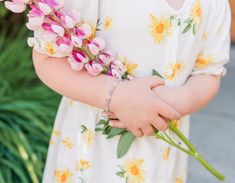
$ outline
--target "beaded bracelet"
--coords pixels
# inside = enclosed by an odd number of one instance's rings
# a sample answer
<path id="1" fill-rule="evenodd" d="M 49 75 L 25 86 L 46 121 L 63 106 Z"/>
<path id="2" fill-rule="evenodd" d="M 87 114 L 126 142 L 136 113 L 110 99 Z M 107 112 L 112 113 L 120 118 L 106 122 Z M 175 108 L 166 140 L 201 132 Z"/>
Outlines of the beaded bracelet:
<path id="1" fill-rule="evenodd" d="M 116 80 L 109 91 L 108 96 L 105 102 L 105 108 L 103 112 L 102 113 L 102 114 L 105 119 L 109 119 L 110 114 L 110 110 L 109 107 L 112 95 L 119 82 L 123 79 L 121 78 L 117 78 Z"/>

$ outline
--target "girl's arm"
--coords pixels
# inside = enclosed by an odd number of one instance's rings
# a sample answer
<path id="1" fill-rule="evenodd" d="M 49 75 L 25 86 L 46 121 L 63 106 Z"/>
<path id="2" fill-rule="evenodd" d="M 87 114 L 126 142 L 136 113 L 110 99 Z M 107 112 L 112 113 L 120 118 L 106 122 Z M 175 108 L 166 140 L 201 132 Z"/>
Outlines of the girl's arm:
<path id="1" fill-rule="evenodd" d="M 184 85 L 178 87 L 172 88 L 170 88 L 164 85 L 165 86 L 160 86 L 153 89 L 156 95 L 164 101 L 171 105 L 173 107 L 183 115 L 186 115 L 191 113 L 197 111 L 207 105 L 216 95 L 219 89 L 220 83 L 220 76 L 202 74 L 200 75 L 195 75 L 190 77 Z"/>
<path id="2" fill-rule="evenodd" d="M 181 115 L 169 105 L 159 99 L 152 90 L 152 88 L 164 84 L 163 80 L 153 75 L 152 77 L 135 79 L 131 81 L 121 81 L 118 85 L 113 94 L 110 105 L 111 111 L 115 113 L 120 120 L 125 121 L 125 125 L 137 136 L 142 136 L 141 128 L 144 134 L 152 134 L 152 125 L 158 129 L 163 130 L 167 129 L 167 124 L 159 115 L 173 119 L 178 119 Z M 96 77 L 92 76 L 85 71 L 79 71 L 79 72 L 72 70 L 66 58 L 58 58 L 52 57 L 33 51 L 33 61 L 36 72 L 41 81 L 49 87 L 60 94 L 81 102 L 100 108 L 104 108 L 105 104 L 105 100 L 111 87 L 116 79 L 102 74 Z"/>

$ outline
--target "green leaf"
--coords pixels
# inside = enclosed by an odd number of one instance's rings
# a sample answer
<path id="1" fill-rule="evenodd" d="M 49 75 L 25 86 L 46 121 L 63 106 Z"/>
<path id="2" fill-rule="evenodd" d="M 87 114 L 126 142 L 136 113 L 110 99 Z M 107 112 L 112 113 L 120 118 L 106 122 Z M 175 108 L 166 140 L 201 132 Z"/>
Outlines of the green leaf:
<path id="1" fill-rule="evenodd" d="M 96 133 L 97 132 L 99 132 L 103 131 L 103 128 L 95 128 Z"/>
<path id="2" fill-rule="evenodd" d="M 82 129 L 81 133 L 84 133 L 87 129 L 88 128 L 84 125 L 81 125 L 81 129 Z"/>
<path id="3" fill-rule="evenodd" d="M 131 132 L 127 132 L 123 134 L 122 134 L 119 140 L 117 151 L 117 157 L 120 158 L 124 156 L 128 151 L 130 147 L 136 138 Z"/>
<path id="4" fill-rule="evenodd" d="M 161 78 L 163 78 L 163 76 L 161 76 L 159 72 L 154 69 L 153 68 L 152 75 L 153 75 L 157 76 Z"/>
<path id="5" fill-rule="evenodd" d="M 111 138 L 115 136 L 120 135 L 125 132 L 126 132 L 126 130 L 122 128 L 111 128 L 109 135 L 108 134 L 107 139 Z"/>
<path id="6" fill-rule="evenodd" d="M 186 33 L 191 29 L 192 25 L 190 22 L 185 28 L 182 33 L 184 33 L 182 34 Z"/>
<path id="7" fill-rule="evenodd" d="M 104 125 L 108 124 L 108 120 L 101 119 L 97 124 L 98 125 Z"/>
<path id="8" fill-rule="evenodd" d="M 126 176 L 124 176 L 125 172 L 124 171 L 120 171 L 116 173 L 116 175 L 123 178 L 124 177 Z"/>
<path id="9" fill-rule="evenodd" d="M 194 20 L 190 17 L 188 18 L 183 22 L 186 23 L 190 23 Z"/>
<path id="10" fill-rule="evenodd" d="M 196 25 L 195 23 L 193 26 L 193 34 L 196 35 L 197 30 Z"/>

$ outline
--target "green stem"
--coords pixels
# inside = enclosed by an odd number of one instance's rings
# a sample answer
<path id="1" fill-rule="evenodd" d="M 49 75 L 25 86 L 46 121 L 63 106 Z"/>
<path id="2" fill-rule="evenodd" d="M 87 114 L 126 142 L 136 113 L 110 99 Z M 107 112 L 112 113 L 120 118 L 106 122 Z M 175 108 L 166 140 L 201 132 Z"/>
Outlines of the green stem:
<path id="1" fill-rule="evenodd" d="M 186 145 L 187 145 L 189 149 L 193 152 L 197 152 L 196 148 L 195 148 L 187 138 L 176 128 L 174 126 L 170 121 L 169 125 L 169 129 L 175 133 L 185 144 Z"/>
<path id="2" fill-rule="evenodd" d="M 192 156 L 196 159 L 211 173 L 220 180 L 224 180 L 226 178 L 221 174 L 215 169 L 204 159 L 202 155 L 199 154 L 199 153 L 189 140 L 176 128 L 174 127 L 172 123 L 169 123 L 169 129 L 175 133 L 185 144 L 192 152 L 191 156 Z"/>
<path id="3" fill-rule="evenodd" d="M 174 146 L 172 143 L 159 134 L 155 132 L 154 135 L 155 137 L 160 139 L 173 146 Z"/>
<path id="4" fill-rule="evenodd" d="M 209 172 L 210 172 L 220 180 L 222 181 L 225 180 L 225 177 L 215 169 L 204 159 L 202 155 L 201 155 L 197 152 L 193 155 Z"/>
<path id="5" fill-rule="evenodd" d="M 168 134 L 164 131 L 163 133 L 167 138 L 168 140 L 175 144 L 175 143 Z"/>
<path id="6" fill-rule="evenodd" d="M 173 141 L 170 137 L 165 131 L 164 134 L 169 140 L 173 145 L 175 147 L 179 149 L 189 155 L 192 156 L 194 153 L 189 150 L 186 149 L 182 147 Z"/>

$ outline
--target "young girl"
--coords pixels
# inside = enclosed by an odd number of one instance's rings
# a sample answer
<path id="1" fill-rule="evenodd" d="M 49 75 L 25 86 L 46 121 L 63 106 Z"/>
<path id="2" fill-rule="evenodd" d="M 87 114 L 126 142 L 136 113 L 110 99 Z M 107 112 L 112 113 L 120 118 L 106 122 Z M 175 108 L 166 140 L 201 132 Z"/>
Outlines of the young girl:
<path id="1" fill-rule="evenodd" d="M 34 65 L 39 78 L 49 87 L 63 96 L 56 118 L 49 148 L 46 165 L 44 170 L 43 183 L 123 183 L 185 183 L 187 172 L 187 156 L 182 152 L 151 136 L 154 127 L 160 130 L 167 130 L 166 119 L 173 119 L 176 126 L 188 137 L 189 127 L 189 114 L 205 106 L 216 94 L 219 88 L 221 76 L 225 76 L 226 70 L 223 65 L 229 61 L 230 29 L 230 8 L 227 0 L 114 0 L 65 0 L 65 8 L 69 10 L 76 9 L 80 11 L 83 18 L 94 25 L 99 18 L 96 35 L 105 39 L 107 43 L 106 47 L 122 56 L 129 64 L 138 64 L 138 67 L 131 73 L 137 78 L 130 81 L 122 81 L 117 85 L 111 98 L 110 109 L 114 119 L 109 122 L 112 127 L 126 128 L 138 137 L 126 155 L 119 160 L 116 155 L 116 150 L 118 142 L 118 137 L 107 139 L 101 133 L 95 132 L 96 124 L 102 117 L 102 111 L 105 107 L 105 101 L 115 79 L 106 75 L 92 76 L 85 71 L 76 72 L 72 70 L 64 55 L 54 50 L 53 43 L 46 39 L 45 32 L 41 30 L 35 31 L 35 38 L 38 42 L 34 47 L 33 55 Z M 165 79 L 164 81 L 158 77 L 151 76 L 153 69 L 157 70 Z"/>

